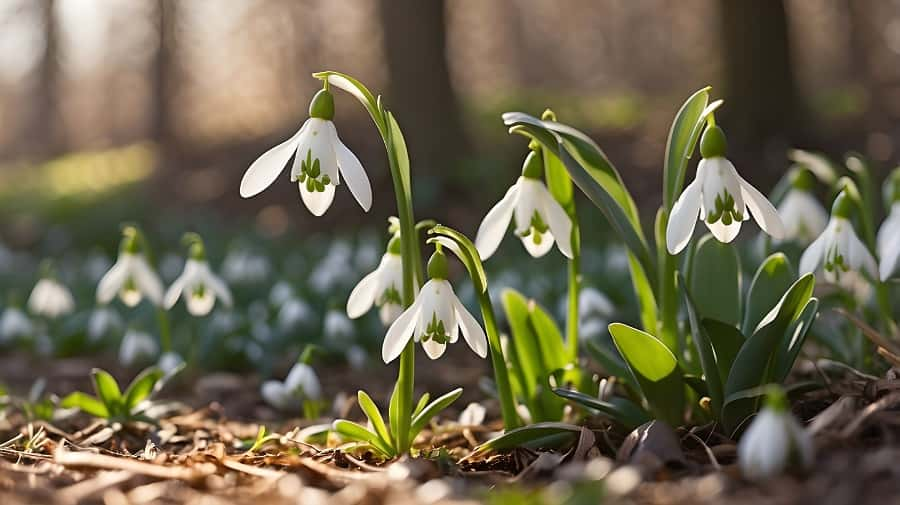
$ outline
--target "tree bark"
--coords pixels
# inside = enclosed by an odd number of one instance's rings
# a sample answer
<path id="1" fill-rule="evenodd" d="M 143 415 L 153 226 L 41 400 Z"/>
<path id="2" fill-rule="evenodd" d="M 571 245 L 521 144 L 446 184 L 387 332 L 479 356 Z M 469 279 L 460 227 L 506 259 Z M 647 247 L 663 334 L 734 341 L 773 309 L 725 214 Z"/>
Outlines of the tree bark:
<path id="1" fill-rule="evenodd" d="M 64 150 L 64 143 L 61 118 L 58 110 L 57 87 L 59 69 L 58 58 L 58 25 L 54 11 L 55 0 L 40 0 L 39 4 L 45 39 L 45 47 L 35 75 L 30 109 L 25 130 L 25 151 L 30 154 L 50 157 Z"/>
<path id="2" fill-rule="evenodd" d="M 158 37 L 158 47 L 151 64 L 150 77 L 152 81 L 150 107 L 149 137 L 158 143 L 160 149 L 164 151 L 172 141 L 172 134 L 170 120 L 170 96 L 172 76 L 172 50 L 174 25 L 177 5 L 170 0 L 153 0 L 157 3 L 155 12 Z"/>

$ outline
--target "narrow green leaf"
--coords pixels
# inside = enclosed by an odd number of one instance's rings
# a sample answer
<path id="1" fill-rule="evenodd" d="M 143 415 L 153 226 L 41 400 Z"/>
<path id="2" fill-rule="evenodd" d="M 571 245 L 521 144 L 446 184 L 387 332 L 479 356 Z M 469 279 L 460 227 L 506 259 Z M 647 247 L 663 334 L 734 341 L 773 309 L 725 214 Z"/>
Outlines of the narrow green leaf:
<path id="1" fill-rule="evenodd" d="M 810 329 L 818 314 L 819 301 L 815 298 L 811 298 L 798 317 L 787 330 L 776 353 L 772 376 L 770 382 L 783 383 L 789 374 L 802 348 Z"/>
<path id="2" fill-rule="evenodd" d="M 369 395 L 362 390 L 358 390 L 358 401 L 362 410 L 369 420 L 374 428 L 377 435 L 384 441 L 386 445 L 393 445 L 392 441 L 392 437 L 377 407 Z"/>
<path id="3" fill-rule="evenodd" d="M 736 328 L 732 325 L 711 319 L 702 319 L 701 324 L 715 352 L 717 365 L 719 369 L 720 378 L 724 381 L 728 378 L 735 359 L 745 341 L 743 334 Z"/>
<path id="4" fill-rule="evenodd" d="M 60 406 L 64 408 L 77 408 L 86 413 L 99 418 L 110 418 L 110 413 L 105 404 L 98 399 L 82 392 L 73 392 L 61 400 Z"/>
<path id="5" fill-rule="evenodd" d="M 601 364 L 605 372 L 627 382 L 632 380 L 633 377 L 628 369 L 626 364 L 619 355 L 617 355 L 611 350 L 593 341 L 587 342 L 587 348 L 592 357 Z"/>
<path id="6" fill-rule="evenodd" d="M 677 113 L 670 129 L 665 152 L 664 177 L 664 205 L 667 210 L 671 209 L 682 187 L 688 162 L 696 145 L 703 123 L 703 112 L 707 105 L 711 87 L 708 86 L 697 91 L 686 100 Z"/>
<path id="7" fill-rule="evenodd" d="M 393 437 L 392 440 L 399 440 L 399 435 L 398 430 L 400 426 L 399 399 L 400 393 L 398 385 L 396 383 L 389 401 L 389 420 L 391 433 Z"/>
<path id="8" fill-rule="evenodd" d="M 500 451 L 507 450 L 528 445 L 531 443 L 557 435 L 571 435 L 572 439 L 579 435 L 582 428 L 576 425 L 556 422 L 542 422 L 509 431 L 476 447 L 471 455 L 478 455 L 493 451 Z"/>
<path id="9" fill-rule="evenodd" d="M 346 420 L 337 420 L 332 424 L 332 429 L 344 438 L 348 440 L 366 443 L 383 455 L 389 458 L 395 455 L 394 449 L 386 444 L 379 436 L 360 425 Z"/>
<path id="10" fill-rule="evenodd" d="M 425 392 L 420 398 L 412 414 L 413 418 L 421 413 L 428 404 L 430 397 L 429 393 Z"/>
<path id="11" fill-rule="evenodd" d="M 564 338 L 560 329 L 548 312 L 536 302 L 532 301 L 529 305 L 529 320 L 539 343 L 544 372 L 564 368 L 568 365 L 567 356 L 564 344 Z"/>
<path id="12" fill-rule="evenodd" d="M 684 278 L 678 273 L 678 282 L 681 288 L 684 305 L 687 312 L 693 341 L 696 347 L 707 384 L 706 386 L 712 406 L 713 411 L 718 416 L 724 401 L 723 382 L 719 367 L 717 362 L 715 350 L 705 330 L 701 324 L 691 294 L 686 287 Z"/>
<path id="13" fill-rule="evenodd" d="M 162 370 L 156 367 L 151 367 L 140 372 L 126 389 L 124 393 L 124 406 L 127 412 L 132 413 L 135 408 L 154 391 L 154 387 L 159 380 L 163 378 L 164 374 Z"/>
<path id="14" fill-rule="evenodd" d="M 642 326 L 645 331 L 651 331 L 656 329 L 658 318 L 658 309 L 656 296 L 654 294 L 652 285 L 638 259 L 630 252 L 628 254 L 628 260 L 632 285 L 638 304 Z"/>
<path id="15" fill-rule="evenodd" d="M 501 294 L 501 300 L 511 332 L 510 339 L 514 344 L 514 348 L 522 373 L 522 386 L 525 397 L 531 402 L 535 396 L 535 388 L 544 371 L 540 354 L 540 348 L 537 342 L 537 338 L 529 323 L 529 312 L 527 299 L 515 290 L 507 288 Z M 532 405 L 528 405 L 530 410 Z"/>
<path id="16" fill-rule="evenodd" d="M 555 394 L 579 404 L 587 408 L 595 410 L 611 418 L 630 431 L 651 420 L 649 414 L 637 405 L 626 399 L 618 397 L 612 398 L 608 401 L 601 400 L 595 397 L 587 395 L 578 391 L 561 388 L 557 388 L 553 390 Z"/>
<path id="17" fill-rule="evenodd" d="M 557 200 L 566 211 L 569 216 L 574 216 L 575 212 L 574 190 L 572 181 L 564 164 L 554 153 L 545 151 L 543 157 L 546 182 L 551 195 Z"/>
<path id="18" fill-rule="evenodd" d="M 405 197 L 409 200 L 411 199 L 411 186 L 410 163 L 407 146 L 401 130 L 393 114 L 387 111 L 387 121 L 390 132 L 390 141 L 393 147 L 393 152 L 396 153 L 396 160 L 399 173 L 403 187 Z M 408 208 L 412 208 L 412 202 L 408 201 Z"/>
<path id="19" fill-rule="evenodd" d="M 744 317 L 741 327 L 743 335 L 752 334 L 762 319 L 778 302 L 781 296 L 796 279 L 796 272 L 786 255 L 780 252 L 771 255 L 762 263 L 753 278 L 748 292 Z"/>
<path id="20" fill-rule="evenodd" d="M 428 423 L 432 418 L 442 411 L 459 398 L 463 392 L 463 388 L 458 388 L 437 398 L 426 407 L 419 414 L 413 418 L 410 429 L 409 440 L 414 440 L 418 434 Z"/>
<path id="21" fill-rule="evenodd" d="M 730 244 L 721 243 L 709 233 L 699 240 L 691 257 L 691 267 L 689 273 L 690 290 L 697 312 L 705 318 L 710 318 L 739 326 L 741 319 L 741 273 L 740 262 L 736 249 Z"/>
<path id="22" fill-rule="evenodd" d="M 119 407 L 122 397 L 118 384 L 114 378 L 107 372 L 100 369 L 96 368 L 91 371 L 92 379 L 96 395 L 107 407 L 113 413 Z"/>
<path id="23" fill-rule="evenodd" d="M 637 381 L 654 417 L 675 426 L 681 425 L 683 419 L 684 397 L 684 384 L 681 371 L 676 358 L 666 345 L 650 334 L 621 323 L 609 324 L 609 330 L 618 349 Z"/>

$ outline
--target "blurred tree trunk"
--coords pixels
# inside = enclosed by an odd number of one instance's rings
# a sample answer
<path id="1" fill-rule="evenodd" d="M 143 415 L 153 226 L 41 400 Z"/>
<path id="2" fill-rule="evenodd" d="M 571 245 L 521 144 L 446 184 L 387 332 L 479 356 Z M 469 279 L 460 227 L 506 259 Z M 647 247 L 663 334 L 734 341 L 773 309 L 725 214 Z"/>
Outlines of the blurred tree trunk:
<path id="1" fill-rule="evenodd" d="M 149 137 L 156 141 L 164 156 L 173 143 L 173 133 L 171 129 L 170 114 L 170 101 L 172 74 L 172 60 L 173 34 L 177 4 L 171 0 L 154 0 L 156 4 L 156 22 L 158 37 L 158 47 L 151 64 L 150 76 L 152 80 L 151 91 Z"/>
<path id="2" fill-rule="evenodd" d="M 459 116 L 458 101 L 451 83 L 446 52 L 445 2 L 441 0 L 380 0 L 380 10 L 388 72 L 390 81 L 388 105 L 394 112 L 406 138 L 413 167 L 420 173 L 441 174 L 453 168 L 468 151 L 468 144 Z"/>
<path id="3" fill-rule="evenodd" d="M 54 11 L 55 0 L 41 0 L 38 4 L 45 40 L 45 47 L 36 71 L 27 125 L 25 131 L 25 150 L 31 154 L 50 157 L 59 153 L 65 149 L 61 118 L 58 110 L 57 87 L 59 69 L 58 54 L 58 25 Z"/>
<path id="4" fill-rule="evenodd" d="M 720 7 L 723 50 L 726 105 L 723 109 L 723 114 L 733 119 L 725 126 L 727 132 L 747 142 L 756 143 L 789 137 L 794 131 L 800 111 L 798 107 L 794 76 L 791 61 L 788 20 L 783 0 L 720 0 Z"/>

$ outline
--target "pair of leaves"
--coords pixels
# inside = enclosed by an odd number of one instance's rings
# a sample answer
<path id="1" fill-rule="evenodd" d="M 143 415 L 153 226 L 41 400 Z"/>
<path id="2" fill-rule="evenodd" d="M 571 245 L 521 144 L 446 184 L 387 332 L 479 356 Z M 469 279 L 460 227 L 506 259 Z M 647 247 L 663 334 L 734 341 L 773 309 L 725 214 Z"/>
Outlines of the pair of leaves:
<path id="1" fill-rule="evenodd" d="M 91 374 L 96 396 L 91 396 L 82 392 L 73 392 L 62 400 L 61 406 L 65 408 L 77 408 L 96 417 L 112 419 L 128 420 L 139 414 L 142 402 L 148 398 L 161 387 L 164 374 L 159 368 L 151 367 L 141 372 L 123 392 L 112 375 L 101 369 L 93 369 Z"/>
<path id="2" fill-rule="evenodd" d="M 553 393 L 577 403 L 589 409 L 595 410 L 617 422 L 630 431 L 652 419 L 643 408 L 624 398 L 618 397 L 613 397 L 608 400 L 602 400 L 575 390 L 556 388 Z"/>

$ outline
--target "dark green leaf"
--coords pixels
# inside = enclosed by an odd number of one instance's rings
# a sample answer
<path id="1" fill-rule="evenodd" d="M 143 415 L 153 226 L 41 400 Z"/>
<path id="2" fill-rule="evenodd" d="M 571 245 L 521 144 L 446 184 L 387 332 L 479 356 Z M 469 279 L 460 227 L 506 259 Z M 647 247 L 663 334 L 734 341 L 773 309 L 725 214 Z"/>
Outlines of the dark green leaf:
<path id="1" fill-rule="evenodd" d="M 708 103 L 710 87 L 706 86 L 694 93 L 686 100 L 677 113 L 670 129 L 665 152 L 664 179 L 664 205 L 666 209 L 671 209 L 682 187 L 688 162 L 696 145 L 703 123 L 703 113 Z"/>
<path id="2" fill-rule="evenodd" d="M 745 341 L 744 337 L 739 330 L 732 325 L 714 320 L 710 319 L 705 319 L 700 322 L 715 352 L 717 365 L 719 370 L 719 376 L 723 379 L 723 383 L 728 378 L 733 365 L 734 361 Z"/>
<path id="3" fill-rule="evenodd" d="M 587 395 L 578 391 L 561 388 L 557 388 L 553 390 L 555 394 L 579 404 L 590 409 L 596 410 L 609 417 L 623 426 L 630 431 L 643 424 L 651 420 L 647 412 L 627 399 L 615 397 L 607 401 L 601 400 L 595 397 Z"/>
<path id="4" fill-rule="evenodd" d="M 572 439 L 579 435 L 582 429 L 580 426 L 570 424 L 554 422 L 542 422 L 509 431 L 476 447 L 472 454 L 475 455 L 481 454 L 491 451 L 500 451 L 507 450 L 528 445 L 531 443 L 557 435 L 571 435 Z"/>
<path id="5" fill-rule="evenodd" d="M 713 411 L 718 416 L 724 400 L 723 383 L 716 357 L 715 350 L 705 330 L 701 324 L 691 295 L 686 288 L 683 276 L 678 274 L 679 283 L 681 290 L 685 308 L 688 315 L 692 338 L 697 350 L 707 385 L 707 389 Z"/>
<path id="6" fill-rule="evenodd" d="M 785 337 L 781 342 L 776 354 L 773 369 L 773 374 L 770 382 L 783 383 L 790 372 L 799 354 L 811 327 L 817 316 L 819 303 L 817 299 L 811 298 L 798 317 L 787 330 Z"/>
<path id="7" fill-rule="evenodd" d="M 784 254 L 779 252 L 771 255 L 762 263 L 753 278 L 747 296 L 746 306 L 743 323 L 741 327 L 744 335 L 752 334 L 762 319 L 778 302 L 781 296 L 796 279 L 796 272 L 788 258 Z"/>
<path id="8" fill-rule="evenodd" d="M 690 292 L 697 312 L 705 318 L 709 318 L 736 325 L 740 325 L 741 293 L 741 273 L 739 257 L 734 247 L 730 244 L 721 243 L 709 233 L 699 240 L 691 257 L 691 267 L 689 272 Z"/>

